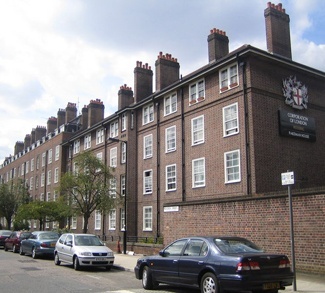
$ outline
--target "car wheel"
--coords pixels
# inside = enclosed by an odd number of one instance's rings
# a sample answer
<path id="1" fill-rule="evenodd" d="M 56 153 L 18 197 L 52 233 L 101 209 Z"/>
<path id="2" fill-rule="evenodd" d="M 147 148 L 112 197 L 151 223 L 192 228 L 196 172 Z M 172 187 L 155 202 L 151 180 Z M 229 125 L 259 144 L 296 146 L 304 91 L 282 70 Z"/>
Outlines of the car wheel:
<path id="1" fill-rule="evenodd" d="M 216 276 L 212 273 L 207 273 L 202 277 L 200 287 L 201 293 L 217 293 L 218 291 L 218 286 Z"/>
<path id="2" fill-rule="evenodd" d="M 36 250 L 34 246 L 32 249 L 32 258 L 35 259 L 37 258 Z"/>
<path id="3" fill-rule="evenodd" d="M 146 266 L 143 268 L 142 277 L 142 285 L 144 289 L 149 290 L 155 289 L 158 285 L 158 283 L 153 281 L 152 273 L 151 272 L 148 266 Z"/>
<path id="4" fill-rule="evenodd" d="M 8 251 L 8 249 L 6 245 L 4 245 L 4 251 Z"/>
<path id="5" fill-rule="evenodd" d="M 55 265 L 60 265 L 61 261 L 60 261 L 58 253 L 55 253 L 54 260 Z"/>
<path id="6" fill-rule="evenodd" d="M 112 266 L 106 266 L 106 270 L 109 271 L 111 270 Z"/>
<path id="7" fill-rule="evenodd" d="M 75 256 L 73 260 L 73 265 L 75 270 L 79 270 L 80 268 L 79 260 L 77 256 Z"/>
<path id="8" fill-rule="evenodd" d="M 13 245 L 12 252 L 15 253 L 17 252 L 17 248 L 16 245 Z"/>
<path id="9" fill-rule="evenodd" d="M 20 246 L 19 253 L 21 255 L 25 255 L 24 250 L 23 252 L 23 248 L 24 247 Z"/>

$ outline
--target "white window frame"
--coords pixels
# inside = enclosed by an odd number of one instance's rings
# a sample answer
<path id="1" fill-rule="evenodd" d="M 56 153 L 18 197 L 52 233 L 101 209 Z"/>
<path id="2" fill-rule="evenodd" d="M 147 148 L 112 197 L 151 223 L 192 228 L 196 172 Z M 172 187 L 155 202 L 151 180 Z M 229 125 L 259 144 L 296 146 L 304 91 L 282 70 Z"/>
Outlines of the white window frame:
<path id="1" fill-rule="evenodd" d="M 219 71 L 219 82 L 220 92 L 222 92 L 235 87 L 238 86 L 239 82 L 238 81 L 238 67 L 237 63 L 234 63 L 223 69 Z"/>
<path id="2" fill-rule="evenodd" d="M 87 134 L 86 136 L 85 134 L 84 141 L 84 150 L 86 150 L 90 148 L 91 148 L 91 134 Z"/>
<path id="3" fill-rule="evenodd" d="M 124 208 L 121 208 L 120 211 L 120 229 L 121 231 L 125 231 L 125 212 Z"/>
<path id="4" fill-rule="evenodd" d="M 204 126 L 204 115 L 202 115 L 191 119 L 191 132 L 192 142 L 192 146 L 204 143 L 205 139 Z M 201 124 L 198 124 L 198 120 L 199 121 L 202 120 Z"/>
<path id="5" fill-rule="evenodd" d="M 154 105 L 152 104 L 148 105 L 143 107 L 143 125 L 147 124 L 154 121 Z"/>
<path id="6" fill-rule="evenodd" d="M 45 165 L 46 154 L 44 151 L 42 154 L 42 162 L 41 166 L 44 167 Z"/>
<path id="7" fill-rule="evenodd" d="M 205 81 L 206 80 L 202 79 L 196 82 L 189 85 L 189 105 L 194 104 L 200 101 L 205 100 Z"/>
<path id="8" fill-rule="evenodd" d="M 96 133 L 96 145 L 104 142 L 104 128 L 101 128 L 97 130 Z"/>
<path id="9" fill-rule="evenodd" d="M 42 173 L 41 174 L 41 187 L 43 187 L 45 183 L 45 176 L 44 172 Z"/>
<path id="10" fill-rule="evenodd" d="M 126 183 L 125 178 L 126 180 L 125 174 L 122 174 L 120 178 L 120 190 L 121 196 L 123 196 L 124 197 L 126 193 Z"/>
<path id="11" fill-rule="evenodd" d="M 47 192 L 46 195 L 46 201 L 49 202 L 51 201 L 51 192 Z"/>
<path id="12" fill-rule="evenodd" d="M 77 217 L 76 216 L 72 216 L 71 219 L 71 229 L 75 229 L 73 230 L 77 229 Z"/>
<path id="13" fill-rule="evenodd" d="M 101 220 L 102 216 L 100 210 L 95 210 L 95 225 L 94 229 L 96 230 L 100 230 L 101 228 Z"/>
<path id="14" fill-rule="evenodd" d="M 205 169 L 205 158 L 203 157 L 204 158 L 200 158 L 192 160 L 192 188 L 195 188 L 204 187 L 206 182 Z"/>
<path id="15" fill-rule="evenodd" d="M 30 177 L 30 181 L 29 188 L 31 190 L 33 190 L 33 177 Z"/>
<path id="16" fill-rule="evenodd" d="M 165 97 L 164 100 L 164 116 L 170 115 L 171 114 L 177 112 L 177 95 L 178 94 L 174 93 L 170 95 Z"/>
<path id="17" fill-rule="evenodd" d="M 143 209 L 143 231 L 152 231 L 153 229 L 153 211 L 152 206 L 144 206 Z"/>
<path id="18" fill-rule="evenodd" d="M 57 183 L 59 180 L 59 168 L 55 168 L 54 173 L 54 183 Z"/>
<path id="19" fill-rule="evenodd" d="M 48 170 L 47 179 L 47 185 L 50 185 L 52 180 L 52 171 L 50 170 Z"/>
<path id="20" fill-rule="evenodd" d="M 225 182 L 226 184 L 231 183 L 236 183 L 241 181 L 240 155 L 240 151 L 239 149 L 227 152 L 224 153 L 224 162 Z M 232 157 L 236 154 L 236 158 Z"/>
<path id="21" fill-rule="evenodd" d="M 80 152 L 80 139 L 76 140 L 75 139 L 74 144 L 73 153 L 76 154 Z"/>
<path id="22" fill-rule="evenodd" d="M 176 151 L 176 127 L 175 125 L 167 128 L 166 127 L 165 134 L 165 152 L 167 153 L 171 152 Z"/>
<path id="23" fill-rule="evenodd" d="M 34 171 L 34 158 L 32 158 L 31 161 L 30 167 L 31 171 Z M 14 178 L 15 176 L 15 171 L 14 173 Z M 16 169 L 15 168 L 15 170 L 16 170 Z"/>
<path id="24" fill-rule="evenodd" d="M 55 147 L 55 161 L 58 161 L 60 156 L 60 146 L 59 145 Z"/>
<path id="25" fill-rule="evenodd" d="M 116 211 L 117 210 L 113 209 L 109 211 L 109 228 L 107 229 L 112 230 L 116 230 Z"/>
<path id="26" fill-rule="evenodd" d="M 116 167 L 117 165 L 117 147 L 114 147 L 110 149 L 110 167 Z"/>
<path id="27" fill-rule="evenodd" d="M 153 170 L 145 170 L 143 173 L 143 194 L 152 194 L 153 190 Z"/>
<path id="28" fill-rule="evenodd" d="M 144 155 L 144 159 L 152 158 L 153 154 L 153 135 L 152 134 L 144 136 L 143 141 L 144 148 L 143 149 Z"/>
<path id="29" fill-rule="evenodd" d="M 52 162 L 53 157 L 53 153 L 52 149 L 49 149 L 48 152 L 48 164 L 51 164 Z"/>
<path id="30" fill-rule="evenodd" d="M 118 136 L 118 120 L 115 121 L 111 123 L 110 124 L 110 137 L 114 137 L 113 138 Z"/>
<path id="31" fill-rule="evenodd" d="M 127 156 L 126 151 L 127 153 L 127 145 L 126 143 L 122 143 L 121 146 L 121 161 L 122 165 L 124 163 L 126 163 Z"/>
<path id="32" fill-rule="evenodd" d="M 165 171 L 166 177 L 166 191 L 175 191 L 177 188 L 177 173 L 176 164 L 171 164 L 173 165 L 167 165 L 166 168 L 166 173 Z"/>
<path id="33" fill-rule="evenodd" d="M 239 129 L 238 112 L 238 103 L 234 103 L 223 108 L 223 136 L 225 137 L 237 134 L 239 133 Z"/>
<path id="34" fill-rule="evenodd" d="M 127 117 L 126 113 L 123 113 L 121 117 L 121 131 L 125 131 L 126 130 L 127 122 Z"/>
<path id="35" fill-rule="evenodd" d="M 116 198 L 116 192 L 117 182 L 116 177 L 113 177 L 109 179 L 109 196 L 113 198 Z"/>

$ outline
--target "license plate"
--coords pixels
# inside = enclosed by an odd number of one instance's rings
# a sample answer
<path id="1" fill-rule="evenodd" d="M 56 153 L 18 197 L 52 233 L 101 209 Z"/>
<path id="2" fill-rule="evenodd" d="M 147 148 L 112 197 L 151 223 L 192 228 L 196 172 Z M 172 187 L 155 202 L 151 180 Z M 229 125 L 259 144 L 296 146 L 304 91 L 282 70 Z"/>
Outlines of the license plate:
<path id="1" fill-rule="evenodd" d="M 106 258 L 97 258 L 94 260 L 99 261 L 106 261 Z"/>
<path id="2" fill-rule="evenodd" d="M 50 244 L 50 247 L 55 247 L 56 243 L 54 242 Z"/>
<path id="3" fill-rule="evenodd" d="M 263 285 L 263 290 L 276 289 L 280 289 L 280 284 L 278 283 L 266 283 L 264 284 Z"/>

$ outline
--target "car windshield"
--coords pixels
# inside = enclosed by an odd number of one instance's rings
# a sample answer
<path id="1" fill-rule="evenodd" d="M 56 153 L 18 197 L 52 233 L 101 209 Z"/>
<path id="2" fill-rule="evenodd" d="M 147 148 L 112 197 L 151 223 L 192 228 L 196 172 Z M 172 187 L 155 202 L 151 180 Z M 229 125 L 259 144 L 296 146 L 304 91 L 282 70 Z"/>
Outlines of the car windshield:
<path id="1" fill-rule="evenodd" d="M 102 246 L 103 244 L 99 239 L 97 236 L 93 235 L 77 235 L 79 236 L 75 236 L 75 245 L 78 246 Z"/>
<path id="2" fill-rule="evenodd" d="M 236 238 L 232 239 L 231 238 L 227 239 L 221 239 L 217 238 L 213 240 L 217 246 L 222 252 L 227 254 L 236 253 L 246 253 L 253 252 L 253 253 L 260 252 L 264 252 L 254 244 L 251 242 L 245 239 L 240 239 Z"/>
<path id="3" fill-rule="evenodd" d="M 58 234 L 56 233 L 42 233 L 39 235 L 39 239 L 42 240 L 58 239 Z"/>

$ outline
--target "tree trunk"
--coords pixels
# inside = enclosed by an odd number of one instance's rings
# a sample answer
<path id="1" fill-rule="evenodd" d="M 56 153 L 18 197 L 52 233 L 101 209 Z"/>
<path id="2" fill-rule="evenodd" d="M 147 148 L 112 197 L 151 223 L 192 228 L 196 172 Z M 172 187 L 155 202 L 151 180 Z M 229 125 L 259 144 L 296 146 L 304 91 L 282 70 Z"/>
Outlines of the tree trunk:
<path id="1" fill-rule="evenodd" d="M 7 225 L 7 229 L 10 230 L 11 230 L 11 224 L 12 218 L 10 217 L 6 217 Z"/>
<path id="2" fill-rule="evenodd" d="M 88 229 L 88 225 L 89 217 L 88 215 L 84 214 L 84 220 L 83 233 L 87 233 Z"/>

